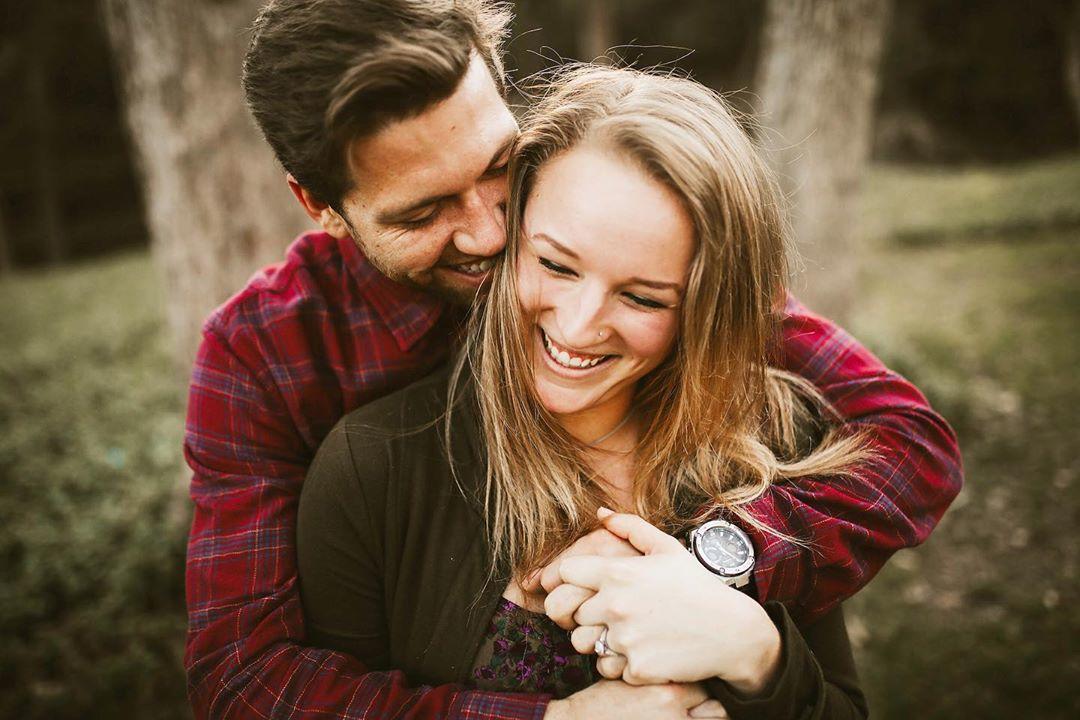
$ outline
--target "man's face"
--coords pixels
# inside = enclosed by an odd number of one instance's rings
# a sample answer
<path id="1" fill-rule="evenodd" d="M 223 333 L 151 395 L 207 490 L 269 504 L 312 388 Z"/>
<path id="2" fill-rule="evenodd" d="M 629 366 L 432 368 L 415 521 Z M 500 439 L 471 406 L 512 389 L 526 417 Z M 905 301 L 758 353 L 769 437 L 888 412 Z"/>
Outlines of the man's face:
<path id="1" fill-rule="evenodd" d="M 354 189 L 343 198 L 343 208 L 353 236 L 366 256 L 381 272 L 399 283 L 426 290 L 460 302 L 471 302 L 489 275 L 493 256 L 499 255 L 505 244 L 506 163 L 518 129 L 516 121 L 504 102 L 485 64 L 476 54 L 454 94 L 417 116 L 395 122 L 372 135 L 354 142 L 348 150 Z"/>

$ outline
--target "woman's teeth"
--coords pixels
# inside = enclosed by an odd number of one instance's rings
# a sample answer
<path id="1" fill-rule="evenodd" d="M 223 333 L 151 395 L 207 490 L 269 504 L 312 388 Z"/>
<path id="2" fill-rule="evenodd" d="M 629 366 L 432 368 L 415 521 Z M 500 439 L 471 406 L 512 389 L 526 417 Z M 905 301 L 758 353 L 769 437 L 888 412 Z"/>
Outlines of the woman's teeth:
<path id="1" fill-rule="evenodd" d="M 577 356 L 555 346 L 545 333 L 543 333 L 543 338 L 545 346 L 550 357 L 561 366 L 572 368 L 587 368 L 592 367 L 609 358 L 609 355 L 586 357 Z"/>
<path id="2" fill-rule="evenodd" d="M 480 274 L 490 269 L 494 265 L 493 260 L 489 259 L 486 259 L 481 261 L 469 264 L 463 264 L 452 266 L 459 271 L 468 274 Z"/>

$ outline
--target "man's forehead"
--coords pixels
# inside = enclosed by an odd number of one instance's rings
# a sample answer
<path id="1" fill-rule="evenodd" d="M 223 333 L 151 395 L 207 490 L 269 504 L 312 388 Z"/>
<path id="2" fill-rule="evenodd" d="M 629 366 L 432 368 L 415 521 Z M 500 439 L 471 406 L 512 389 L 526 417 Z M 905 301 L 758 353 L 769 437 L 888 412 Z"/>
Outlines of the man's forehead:
<path id="1" fill-rule="evenodd" d="M 493 154 L 516 136 L 517 126 L 483 62 L 476 58 L 453 95 L 416 116 L 393 122 L 372 135 L 358 140 L 350 146 L 350 165 L 356 186 L 366 199 L 380 198 L 377 203 L 395 202 L 408 197 L 420 197 L 429 192 L 452 192 L 455 186 L 470 183 L 486 170 Z"/>

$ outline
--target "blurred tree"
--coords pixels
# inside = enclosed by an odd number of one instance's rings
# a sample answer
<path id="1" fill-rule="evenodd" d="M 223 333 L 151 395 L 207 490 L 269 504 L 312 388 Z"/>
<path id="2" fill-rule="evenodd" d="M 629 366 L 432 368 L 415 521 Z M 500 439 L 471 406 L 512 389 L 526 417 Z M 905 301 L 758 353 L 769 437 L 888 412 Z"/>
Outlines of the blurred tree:
<path id="1" fill-rule="evenodd" d="M 874 100 L 881 48 L 891 8 L 889 0 L 770 0 L 767 6 L 756 88 L 764 117 L 763 141 L 792 203 L 792 228 L 806 264 L 805 287 L 796 286 L 816 310 L 843 320 L 854 298 L 858 249 L 854 243 L 855 200 L 870 148 Z"/>
<path id="2" fill-rule="evenodd" d="M 152 251 L 165 283 L 169 325 L 176 343 L 176 357 L 183 372 L 187 372 L 203 320 L 210 310 L 239 288 L 256 267 L 279 259 L 288 240 L 308 224 L 289 194 L 280 169 L 248 116 L 240 87 L 240 69 L 247 41 L 244 33 L 262 2 L 258 0 L 187 0 L 178 3 L 155 0 L 101 0 L 125 101 L 127 118 L 143 179 Z"/>
<path id="3" fill-rule="evenodd" d="M 1072 102 L 1078 133 L 1080 137 L 1080 0 L 1073 0 L 1066 26 L 1065 53 L 1065 65 L 1066 87 Z"/>
<path id="4" fill-rule="evenodd" d="M 3 202 L 3 198 L 0 196 L 0 276 L 6 275 L 12 268 L 12 254 L 10 244 L 10 240 L 4 214 Z"/>
<path id="5" fill-rule="evenodd" d="M 61 183 L 57 161 L 56 110 L 49 89 L 54 43 L 55 6 L 45 2 L 32 13 L 28 36 L 22 37 L 22 50 L 28 61 L 26 76 L 26 110 L 32 136 L 33 171 L 32 178 L 37 220 L 37 234 L 44 246 L 46 259 L 49 263 L 58 264 L 68 259 L 69 251 L 61 199 Z"/>
<path id="6" fill-rule="evenodd" d="M 587 0 L 580 4 L 582 16 L 579 53 L 581 59 L 604 62 L 608 52 L 615 44 L 615 10 L 613 0 Z"/>

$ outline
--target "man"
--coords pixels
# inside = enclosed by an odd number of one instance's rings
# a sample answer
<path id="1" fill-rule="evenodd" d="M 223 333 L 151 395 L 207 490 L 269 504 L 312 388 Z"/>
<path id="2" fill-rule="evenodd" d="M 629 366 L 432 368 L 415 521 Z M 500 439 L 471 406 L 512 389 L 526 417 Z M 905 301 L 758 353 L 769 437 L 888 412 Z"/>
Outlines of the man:
<path id="1" fill-rule="evenodd" d="M 192 380 L 185 445 L 195 506 L 187 564 L 189 634 L 186 659 L 190 697 L 197 717 L 542 717 L 548 697 L 412 686 L 400 671 L 370 672 L 355 658 L 306 646 L 295 568 L 295 516 L 305 470 L 325 434 L 347 411 L 416 380 L 444 361 L 466 305 L 476 295 L 502 246 L 506 161 L 518 128 L 504 101 L 500 46 L 510 18 L 498 3 L 483 0 L 274 0 L 259 15 L 245 66 L 245 87 L 253 114 L 282 165 L 297 199 L 323 232 L 305 234 L 292 245 L 284 262 L 263 271 L 207 320 Z M 951 431 L 908 383 L 873 367 L 870 381 L 843 391 L 857 406 L 878 451 L 841 490 L 809 482 L 772 490 L 751 508 L 765 524 L 810 541 L 814 550 L 748 528 L 760 554 L 753 581 L 759 597 L 781 599 L 802 617 L 814 617 L 864 585 L 893 551 L 923 540 L 960 487 L 959 460 Z M 796 332 L 787 338 L 780 362 L 809 378 L 846 361 L 844 335 Z"/>

